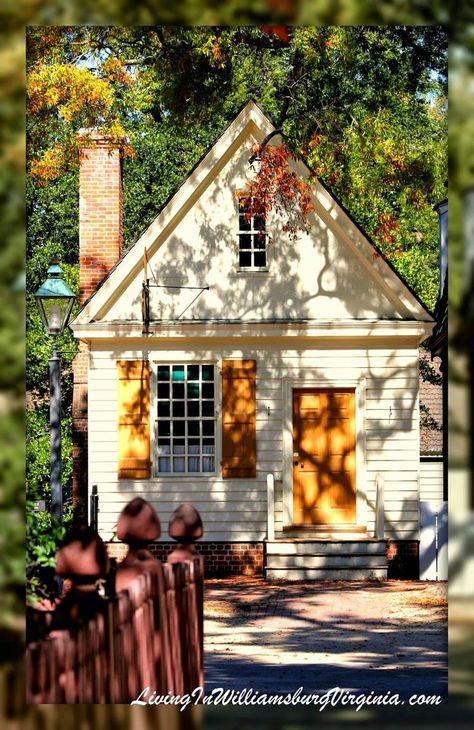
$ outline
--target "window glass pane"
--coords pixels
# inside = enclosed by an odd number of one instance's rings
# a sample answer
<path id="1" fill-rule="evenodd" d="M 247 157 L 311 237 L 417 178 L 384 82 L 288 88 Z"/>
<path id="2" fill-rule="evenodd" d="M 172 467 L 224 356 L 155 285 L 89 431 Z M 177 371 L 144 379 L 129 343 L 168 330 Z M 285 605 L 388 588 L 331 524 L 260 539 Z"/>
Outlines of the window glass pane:
<path id="1" fill-rule="evenodd" d="M 239 266 L 242 267 L 249 267 L 251 266 L 252 258 L 252 254 L 249 252 L 240 252 L 239 255 Z"/>
<path id="2" fill-rule="evenodd" d="M 249 250 L 251 248 L 252 236 L 248 234 L 241 234 L 243 235 L 239 235 L 239 246 L 240 250 L 247 249 Z"/>
<path id="3" fill-rule="evenodd" d="M 214 384 L 212 383 L 203 383 L 202 388 L 202 394 L 203 398 L 213 398 L 214 396 Z"/>
<path id="4" fill-rule="evenodd" d="M 167 473 L 171 472 L 171 459 L 168 457 L 160 457 L 158 461 L 158 466 L 159 472 L 165 472 Z"/>
<path id="5" fill-rule="evenodd" d="M 190 453 L 199 453 L 199 448 L 200 442 L 199 438 L 190 438 L 189 437 L 188 442 L 190 449 Z M 197 450 L 192 451 L 191 449 L 196 449 L 197 446 Z"/>
<path id="6" fill-rule="evenodd" d="M 165 455 L 170 453 L 170 442 L 171 441 L 167 440 L 160 439 L 158 443 L 158 454 L 161 455 Z"/>
<path id="7" fill-rule="evenodd" d="M 183 399 L 184 397 L 184 383 L 175 383 L 174 381 L 173 386 L 173 398 Z"/>
<path id="8" fill-rule="evenodd" d="M 158 432 L 159 436 L 169 436 L 170 434 L 170 421 L 159 421 L 158 424 Z"/>
<path id="9" fill-rule="evenodd" d="M 173 417 L 184 417 L 185 413 L 185 405 L 184 401 L 174 401 L 173 404 Z"/>
<path id="10" fill-rule="evenodd" d="M 173 435 L 176 436 L 184 436 L 185 434 L 185 422 L 184 420 L 182 421 L 173 421 Z"/>
<path id="11" fill-rule="evenodd" d="M 158 416 L 161 417 L 169 417 L 170 413 L 170 405 L 169 401 L 159 401 L 158 404 Z"/>
<path id="12" fill-rule="evenodd" d="M 185 443 L 184 439 L 174 439 L 173 442 L 173 454 L 185 454 Z"/>
<path id="13" fill-rule="evenodd" d="M 188 459 L 188 471 L 192 473 L 200 472 L 200 457 L 198 456 L 190 456 Z"/>
<path id="14" fill-rule="evenodd" d="M 214 445 L 214 439 L 212 438 L 203 438 L 203 453 L 209 454 L 213 454 L 215 446 Z"/>
<path id="15" fill-rule="evenodd" d="M 261 231 L 265 231 L 265 217 L 260 215 L 256 215 L 254 218 L 254 228 L 257 230 Z"/>
<path id="16" fill-rule="evenodd" d="M 199 415 L 199 401 L 188 401 L 187 408 L 187 413 L 188 417 L 198 417 Z"/>
<path id="17" fill-rule="evenodd" d="M 266 265 L 266 255 L 265 251 L 256 251 L 254 254 L 254 265 L 257 267 L 265 267 Z"/>
<path id="18" fill-rule="evenodd" d="M 241 231 L 245 231 L 250 230 L 251 226 L 251 220 L 246 220 L 246 216 L 244 213 L 240 213 L 239 216 L 239 228 Z"/>
<path id="19" fill-rule="evenodd" d="M 188 435 L 192 436 L 196 436 L 199 435 L 199 428 L 200 424 L 199 421 L 189 421 L 188 424 Z"/>
<path id="20" fill-rule="evenodd" d="M 185 369 L 184 371 L 184 366 L 178 366 L 174 365 L 172 371 L 172 380 L 175 382 L 180 381 L 184 381 L 184 375 Z"/>
<path id="21" fill-rule="evenodd" d="M 169 398 L 169 384 L 167 383 L 158 383 L 158 398 L 170 399 Z"/>
<path id="22" fill-rule="evenodd" d="M 259 249 L 263 249 L 265 248 L 266 238 L 264 234 L 259 233 L 254 236 L 254 248 Z"/>
<path id="23" fill-rule="evenodd" d="M 194 399 L 199 398 L 199 394 L 200 390 L 199 383 L 188 383 L 187 386 L 187 398 L 190 399 Z"/>
<path id="24" fill-rule="evenodd" d="M 202 471 L 205 473 L 214 471 L 214 457 L 204 456 L 203 454 L 202 461 Z"/>
<path id="25" fill-rule="evenodd" d="M 202 377 L 203 381 L 213 381 L 214 379 L 214 366 L 212 365 L 203 365 L 202 368 Z"/>
<path id="26" fill-rule="evenodd" d="M 203 424 L 203 435 L 209 436 L 214 434 L 214 421 L 203 421 L 202 426 Z"/>
<path id="27" fill-rule="evenodd" d="M 158 381 L 169 380 L 169 366 L 165 365 L 159 365 L 158 368 L 157 373 L 157 377 Z"/>
<path id="28" fill-rule="evenodd" d="M 187 379 L 190 380 L 199 380 L 199 365 L 188 365 L 187 368 Z"/>
<path id="29" fill-rule="evenodd" d="M 175 457 L 177 458 L 173 458 L 173 471 L 177 473 L 181 473 L 185 471 L 185 458 L 183 457 Z"/>
<path id="30" fill-rule="evenodd" d="M 203 401 L 202 404 L 202 416 L 213 416 L 214 414 L 214 402 L 212 401 Z"/>

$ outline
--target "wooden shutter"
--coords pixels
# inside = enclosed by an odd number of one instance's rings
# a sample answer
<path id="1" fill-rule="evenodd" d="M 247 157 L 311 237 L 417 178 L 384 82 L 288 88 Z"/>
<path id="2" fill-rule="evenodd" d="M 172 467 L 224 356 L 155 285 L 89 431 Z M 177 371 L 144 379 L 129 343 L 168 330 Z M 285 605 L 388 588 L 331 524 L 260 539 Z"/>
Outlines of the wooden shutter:
<path id="1" fill-rule="evenodd" d="M 222 368 L 222 425 L 223 429 L 222 440 L 222 478 L 256 478 L 256 362 L 252 360 L 224 360 Z"/>
<path id="2" fill-rule="evenodd" d="M 150 368 L 148 361 L 117 361 L 118 389 L 118 478 L 141 479 L 149 479 L 151 474 L 150 447 Z"/>

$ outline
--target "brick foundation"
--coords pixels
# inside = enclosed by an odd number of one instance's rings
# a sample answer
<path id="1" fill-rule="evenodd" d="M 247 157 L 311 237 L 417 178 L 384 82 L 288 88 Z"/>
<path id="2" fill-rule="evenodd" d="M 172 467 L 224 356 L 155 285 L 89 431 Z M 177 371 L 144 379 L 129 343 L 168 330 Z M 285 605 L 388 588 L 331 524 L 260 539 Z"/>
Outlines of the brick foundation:
<path id="1" fill-rule="evenodd" d="M 259 576 L 263 574 L 263 542 L 228 543 L 199 542 L 195 544 L 199 553 L 205 558 L 205 577 L 231 576 L 236 575 Z M 175 547 L 175 542 L 158 542 L 150 544 L 149 548 L 153 555 L 161 561 L 165 561 L 168 555 Z M 119 561 L 123 559 L 127 551 L 127 545 L 117 542 L 107 543 L 107 548 L 110 555 Z"/>
<path id="2" fill-rule="evenodd" d="M 419 580 L 419 540 L 387 540 L 388 579 Z"/>
<path id="3" fill-rule="evenodd" d="M 218 577 L 244 575 L 249 576 L 262 576 L 264 555 L 262 542 L 232 542 L 226 543 L 204 542 L 197 542 L 197 548 L 199 552 L 205 559 L 205 577 Z M 419 576 L 419 542 L 415 540 L 407 541 L 387 540 L 388 579 L 418 580 Z M 174 548 L 175 542 L 158 542 L 150 544 L 149 548 L 153 555 L 159 560 L 164 562 L 169 554 Z M 127 552 L 127 546 L 120 542 L 109 542 L 107 548 L 110 556 L 114 557 L 120 562 L 125 556 Z"/>

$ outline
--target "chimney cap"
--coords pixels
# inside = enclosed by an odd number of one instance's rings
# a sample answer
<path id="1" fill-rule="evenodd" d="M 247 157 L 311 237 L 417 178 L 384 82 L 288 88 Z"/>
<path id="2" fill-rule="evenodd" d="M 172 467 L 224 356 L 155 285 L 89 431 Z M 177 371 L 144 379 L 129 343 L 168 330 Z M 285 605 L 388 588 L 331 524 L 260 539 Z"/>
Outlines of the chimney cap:
<path id="1" fill-rule="evenodd" d="M 80 128 L 77 133 L 77 138 L 80 144 L 86 145 L 88 143 L 94 143 L 96 146 L 101 144 L 112 147 L 120 148 L 129 143 L 129 138 L 127 137 L 120 139 L 106 132 L 99 131 L 99 129 L 91 127 L 92 128 Z"/>

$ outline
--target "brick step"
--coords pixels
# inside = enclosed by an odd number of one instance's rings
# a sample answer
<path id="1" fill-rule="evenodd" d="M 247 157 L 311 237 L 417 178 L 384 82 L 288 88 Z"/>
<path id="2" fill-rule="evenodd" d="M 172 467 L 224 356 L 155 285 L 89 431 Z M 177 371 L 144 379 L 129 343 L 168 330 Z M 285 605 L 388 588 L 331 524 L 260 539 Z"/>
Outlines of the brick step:
<path id="1" fill-rule="evenodd" d="M 374 568 L 386 568 L 386 558 L 384 554 L 374 554 L 355 553 L 351 554 L 335 554 L 289 555 L 271 554 L 267 556 L 266 569 L 302 568 L 306 569 L 321 568 L 342 569 L 359 567 L 363 568 L 367 567 Z"/>
<path id="2" fill-rule="evenodd" d="M 299 581 L 306 580 L 316 581 L 325 580 L 377 580 L 382 581 L 387 579 L 387 567 L 380 567 L 361 566 L 353 568 L 316 568 L 312 569 L 304 568 L 265 568 L 265 578 L 270 581 L 277 580 Z"/>
<path id="3" fill-rule="evenodd" d="M 358 555 L 362 554 L 367 555 L 381 555 L 385 556 L 386 550 L 386 541 L 373 539 L 349 540 L 330 540 L 292 539 L 288 538 L 265 542 L 265 548 L 267 556 L 274 555 L 350 555 L 354 554 Z"/>

